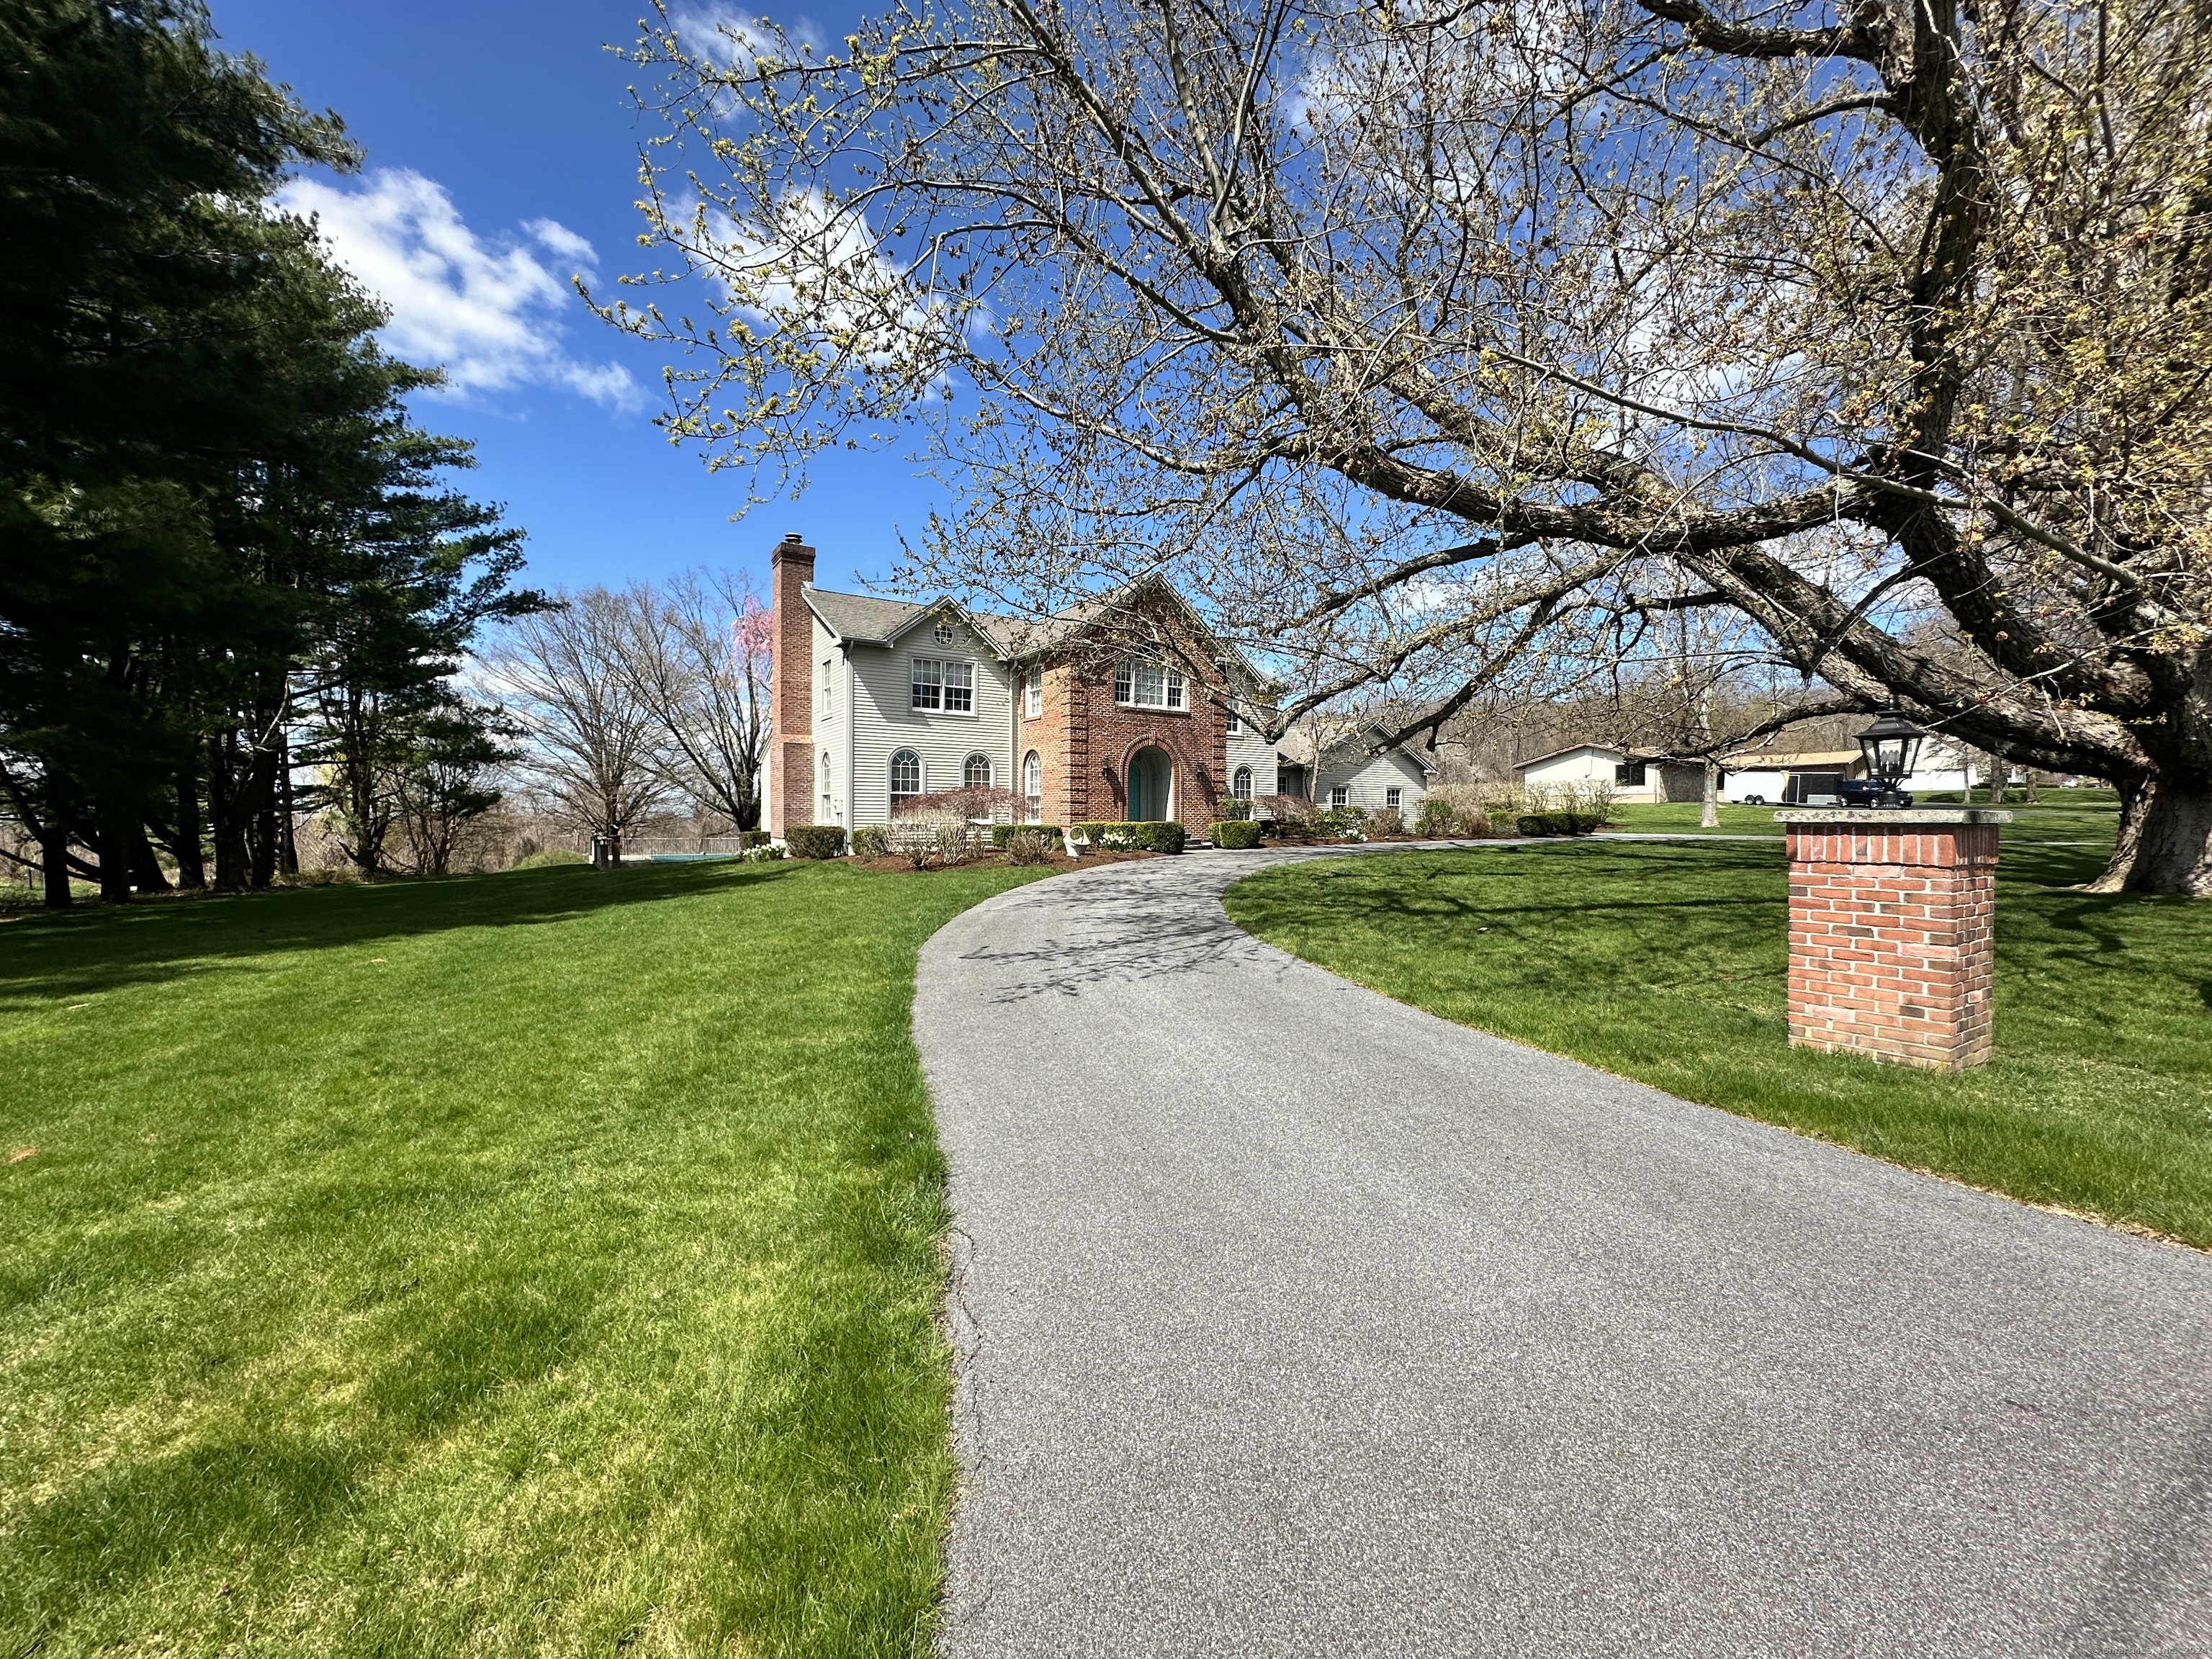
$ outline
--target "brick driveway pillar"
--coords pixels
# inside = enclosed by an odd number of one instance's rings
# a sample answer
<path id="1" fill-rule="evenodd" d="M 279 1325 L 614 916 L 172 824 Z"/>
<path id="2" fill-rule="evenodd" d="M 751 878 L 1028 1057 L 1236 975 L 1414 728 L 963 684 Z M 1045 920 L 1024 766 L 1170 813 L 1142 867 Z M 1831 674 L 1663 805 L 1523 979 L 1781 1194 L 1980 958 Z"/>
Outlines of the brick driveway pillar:
<path id="1" fill-rule="evenodd" d="M 1832 809 L 1790 810 L 1775 814 L 1787 826 L 1790 890 L 1788 998 L 1790 1039 L 1792 1046 L 1856 1053 L 1936 1071 L 1957 1072 L 1985 1062 L 1991 1048 L 1994 896 L 1999 825 L 2011 814 L 1986 809 Z"/>

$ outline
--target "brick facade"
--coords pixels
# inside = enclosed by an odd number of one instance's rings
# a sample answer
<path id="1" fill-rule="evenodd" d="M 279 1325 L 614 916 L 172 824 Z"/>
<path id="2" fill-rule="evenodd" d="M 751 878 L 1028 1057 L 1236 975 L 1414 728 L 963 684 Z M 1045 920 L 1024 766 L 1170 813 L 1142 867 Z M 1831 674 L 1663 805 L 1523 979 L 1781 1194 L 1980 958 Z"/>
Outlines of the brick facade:
<path id="1" fill-rule="evenodd" d="M 1789 828 L 1789 1029 L 1792 1046 L 1858 1053 L 1935 1071 L 1954 1072 L 1984 1063 L 1991 1048 L 1994 894 L 2001 812 L 1835 809 L 1778 814 Z"/>
<path id="2" fill-rule="evenodd" d="M 1186 680 L 1186 710 L 1128 708 L 1115 703 L 1112 663 L 1079 657 L 1049 662 L 1043 671 L 1042 713 L 1029 718 L 1023 692 L 1017 691 L 1016 774 L 1030 749 L 1038 751 L 1042 769 L 1042 821 L 1054 824 L 1122 820 L 1127 816 L 1127 768 L 1139 749 L 1156 746 L 1169 757 L 1175 816 L 1195 837 L 1206 835 L 1226 787 L 1227 728 L 1225 711 L 1199 690 L 1194 677 Z M 1187 665 L 1206 660 L 1180 617 L 1156 619 Z"/>
<path id="3" fill-rule="evenodd" d="M 817 551 L 792 533 L 772 550 L 770 586 L 772 647 L 770 729 L 767 758 L 769 809 L 763 826 L 780 839 L 790 826 L 812 823 L 815 811 L 815 767 L 811 728 L 813 708 L 811 617 L 802 589 L 813 580 Z"/>

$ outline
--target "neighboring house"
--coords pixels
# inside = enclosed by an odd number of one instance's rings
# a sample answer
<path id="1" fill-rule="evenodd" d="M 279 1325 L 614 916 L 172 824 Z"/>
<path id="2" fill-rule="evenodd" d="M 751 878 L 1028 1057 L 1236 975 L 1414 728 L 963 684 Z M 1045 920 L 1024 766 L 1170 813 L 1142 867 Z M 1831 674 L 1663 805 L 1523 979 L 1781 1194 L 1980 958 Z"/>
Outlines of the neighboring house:
<path id="1" fill-rule="evenodd" d="M 948 599 L 917 604 L 818 590 L 811 582 L 817 555 L 794 535 L 772 552 L 772 720 L 763 821 L 775 836 L 805 822 L 856 827 L 885 823 L 912 798 L 974 785 L 1012 792 L 1018 817 L 1043 823 L 1177 819 L 1201 837 L 1229 795 L 1255 799 L 1279 792 L 1276 750 L 1243 717 L 1272 713 L 1273 688 L 1164 582 L 1150 581 L 1036 624 L 973 612 Z M 1195 666 L 1203 664 L 1231 700 L 1200 690 Z M 1112 641 L 1141 631 L 1158 646 L 1116 651 Z"/>
<path id="2" fill-rule="evenodd" d="M 1573 792 L 1603 784 L 1611 788 L 1613 800 L 1628 805 L 1703 800 L 1704 763 L 1667 756 L 1658 751 L 1586 742 L 1516 763 L 1514 770 L 1525 792 L 1532 793 Z"/>
<path id="3" fill-rule="evenodd" d="M 1287 733 L 1278 756 L 1279 793 L 1311 801 L 1322 808 L 1352 806 L 1369 811 L 1397 810 L 1411 817 L 1417 813 L 1437 771 L 1435 763 L 1407 745 L 1390 744 L 1387 727 L 1371 721 L 1330 738 L 1310 722 L 1303 730 Z"/>
<path id="4" fill-rule="evenodd" d="M 1723 798 L 1734 803 L 1798 805 L 1832 805 L 1841 799 L 1836 786 L 1843 779 L 1862 780 L 1868 775 L 1863 753 L 1856 745 L 1850 749 L 1808 751 L 1752 750 L 1726 757 Z M 1914 770 L 1899 786 L 1907 793 L 1963 790 L 1975 775 L 1969 757 L 1960 748 L 1940 738 L 1930 737 L 1923 741 Z"/>

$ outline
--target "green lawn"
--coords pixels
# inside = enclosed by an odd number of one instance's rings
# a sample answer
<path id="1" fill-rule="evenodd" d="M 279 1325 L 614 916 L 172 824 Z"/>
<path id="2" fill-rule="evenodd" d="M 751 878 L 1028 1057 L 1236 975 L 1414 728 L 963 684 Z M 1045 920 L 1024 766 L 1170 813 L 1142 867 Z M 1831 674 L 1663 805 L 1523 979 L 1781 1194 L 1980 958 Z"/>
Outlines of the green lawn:
<path id="1" fill-rule="evenodd" d="M 2012 813 L 2014 821 L 2004 831 L 2007 845 L 2071 840 L 2094 842 L 2101 849 L 2097 864 L 2108 854 L 2117 831 L 2118 805 L 2110 792 L 2045 790 L 2043 801 L 2031 807 L 2016 799 L 1999 809 Z M 1694 802 L 1659 805 L 1616 805 L 1610 809 L 1612 830 L 1645 833 L 1759 835 L 1779 838 L 1787 832 L 1776 820 L 1777 806 L 1722 805 L 1717 831 L 1700 829 L 1701 807 Z M 1978 793 L 1975 807 L 1986 808 Z"/>
<path id="2" fill-rule="evenodd" d="M 1996 1056 L 1986 1068 L 1950 1078 L 1788 1048 L 1785 1016 L 1786 887 L 1781 847 L 1749 842 L 1577 842 L 1316 861 L 1256 873 L 1228 890 L 1230 915 L 1259 936 L 1398 1000 L 1720 1107 L 1998 1191 L 2139 1225 L 2212 1249 L 2212 902 L 2066 891 L 2102 866 L 2102 848 L 2063 847 L 2032 821 L 2008 825 L 2000 870 Z"/>
<path id="3" fill-rule="evenodd" d="M 953 1468 L 947 1445 L 948 1364 L 938 1323 L 945 1213 L 928 1105 L 908 1030 L 915 949 L 945 918 L 1037 871 L 872 876 L 837 866 L 722 865 L 596 872 L 574 868 L 20 918 L 0 927 L 0 1654 L 923 1654 L 929 1647 Z"/>

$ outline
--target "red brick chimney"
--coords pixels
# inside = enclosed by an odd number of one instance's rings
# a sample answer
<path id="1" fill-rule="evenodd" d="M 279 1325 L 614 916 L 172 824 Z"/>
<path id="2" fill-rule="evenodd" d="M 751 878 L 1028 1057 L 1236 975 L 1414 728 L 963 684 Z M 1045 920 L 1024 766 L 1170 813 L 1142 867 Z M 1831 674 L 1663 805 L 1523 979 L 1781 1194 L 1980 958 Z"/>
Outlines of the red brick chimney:
<path id="1" fill-rule="evenodd" d="M 811 617 L 803 592 L 811 584 L 817 553 L 793 532 L 771 552 L 771 727 L 765 767 L 768 798 L 764 827 L 780 839 L 790 826 L 811 823 L 814 817 L 814 772 L 811 718 L 812 702 Z"/>

